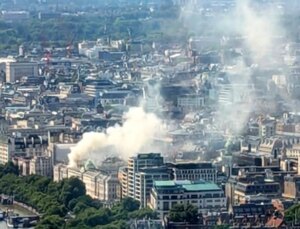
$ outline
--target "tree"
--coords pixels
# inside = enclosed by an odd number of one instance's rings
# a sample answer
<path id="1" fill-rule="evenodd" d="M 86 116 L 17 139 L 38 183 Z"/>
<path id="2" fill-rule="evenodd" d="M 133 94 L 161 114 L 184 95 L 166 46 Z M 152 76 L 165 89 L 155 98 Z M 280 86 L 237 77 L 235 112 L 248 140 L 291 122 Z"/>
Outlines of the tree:
<path id="1" fill-rule="evenodd" d="M 19 175 L 19 171 L 18 166 L 14 165 L 13 162 L 9 161 L 9 162 L 5 164 L 2 172 L 5 174 L 12 174 Z"/>
<path id="2" fill-rule="evenodd" d="M 86 204 L 82 202 L 78 202 L 73 209 L 73 212 L 76 214 L 78 214 L 88 208 L 90 207 Z"/>
<path id="3" fill-rule="evenodd" d="M 74 208 L 80 206 L 80 205 L 84 205 L 88 207 L 93 207 L 97 209 L 98 209 L 103 206 L 102 205 L 100 201 L 98 200 L 93 199 L 89 196 L 88 195 L 84 195 L 74 199 L 73 199 L 69 202 L 68 207 L 69 210 L 73 211 Z"/>
<path id="4" fill-rule="evenodd" d="M 61 217 L 65 216 L 65 215 L 67 212 L 65 207 L 64 206 L 52 205 L 47 209 L 46 214 L 51 215 L 59 215 Z"/>
<path id="5" fill-rule="evenodd" d="M 198 210 L 194 205 L 188 204 L 187 205 L 181 204 L 175 204 L 171 209 L 169 213 L 169 217 L 171 221 L 176 222 L 181 222 L 196 223 L 198 220 Z"/>
<path id="6" fill-rule="evenodd" d="M 105 208 L 106 209 L 101 209 L 97 211 L 90 215 L 88 215 L 88 217 L 84 219 L 85 224 L 91 227 L 94 227 L 98 225 L 105 225 L 110 223 L 111 221 L 111 213 L 109 209 Z"/>
<path id="7" fill-rule="evenodd" d="M 294 205 L 286 210 L 285 215 L 284 213 L 285 220 L 288 224 L 292 224 L 294 222 L 299 222 L 300 220 L 300 204 L 295 204 L 297 205 Z"/>
<path id="8" fill-rule="evenodd" d="M 121 220 L 119 221 L 115 221 L 111 223 L 104 226 L 97 226 L 96 229 L 128 229 L 129 227 L 126 223 L 126 221 Z"/>
<path id="9" fill-rule="evenodd" d="M 38 191 L 44 192 L 48 189 L 47 188 L 51 181 L 52 180 L 46 177 L 41 177 L 37 176 L 36 182 L 34 184 L 36 187 Z"/>
<path id="10" fill-rule="evenodd" d="M 47 216 L 39 221 L 38 225 L 34 228 L 39 229 L 61 229 L 65 223 L 64 219 L 56 215 L 52 215 L 54 216 Z"/>
<path id="11" fill-rule="evenodd" d="M 134 199 L 129 197 L 125 197 L 121 202 L 121 206 L 122 210 L 124 210 L 130 212 L 134 211 L 139 209 L 140 205 L 139 201 L 135 200 Z"/>
<path id="12" fill-rule="evenodd" d="M 145 209 L 140 209 L 132 212 L 132 213 L 129 214 L 129 218 L 132 219 L 145 219 L 143 218 L 150 219 L 157 219 L 158 217 L 157 218 L 157 213 L 151 209 L 149 208 L 143 208 Z"/>
<path id="13" fill-rule="evenodd" d="M 185 206 L 185 213 L 186 221 L 192 223 L 194 223 L 198 221 L 198 209 L 193 205 L 189 204 Z"/>
<path id="14" fill-rule="evenodd" d="M 75 177 L 72 177 L 68 179 L 62 181 L 63 183 L 62 192 L 60 196 L 60 200 L 66 205 L 67 207 L 70 201 L 86 194 L 86 191 L 84 183 L 82 181 Z"/>
<path id="15" fill-rule="evenodd" d="M 15 174 L 16 172 L 14 165 L 10 164 L 4 166 L 0 166 L 0 174 L 2 174 L 0 181 L 0 193 L 10 195 L 15 194 L 15 199 L 23 203 L 36 209 L 42 216 L 36 227 L 38 229 L 59 229 L 57 228 L 76 229 L 102 228 L 111 229 L 129 229 L 127 222 L 131 219 L 156 218 L 156 213 L 149 208 L 141 209 L 139 202 L 131 198 L 125 198 L 110 209 L 103 207 L 100 201 L 92 199 L 90 196 L 86 195 L 86 191 L 83 183 L 77 178 L 66 179 L 60 182 L 54 182 L 50 179 L 37 175 L 33 175 L 22 177 Z M 68 214 L 71 209 L 72 213 Z"/>
<path id="16" fill-rule="evenodd" d="M 66 228 L 75 229 L 75 228 L 78 229 L 82 229 L 91 228 L 84 224 L 84 222 L 80 219 L 78 219 L 78 216 L 77 218 L 68 220 L 67 223 Z"/>
<path id="17" fill-rule="evenodd" d="M 185 206 L 182 204 L 178 204 L 174 205 L 171 209 L 169 213 L 169 219 L 172 221 L 177 222 L 181 222 L 185 221 L 185 214 L 184 209 L 185 211 Z"/>

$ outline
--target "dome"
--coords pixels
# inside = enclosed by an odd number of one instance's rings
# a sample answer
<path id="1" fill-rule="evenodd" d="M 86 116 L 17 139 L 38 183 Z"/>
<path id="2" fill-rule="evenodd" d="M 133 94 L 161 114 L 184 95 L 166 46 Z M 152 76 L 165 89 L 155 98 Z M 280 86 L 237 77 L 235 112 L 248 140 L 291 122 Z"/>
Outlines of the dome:
<path id="1" fill-rule="evenodd" d="M 91 170 L 95 170 L 96 168 L 92 161 L 91 160 L 87 160 L 84 166 L 85 170 L 87 171 Z"/>

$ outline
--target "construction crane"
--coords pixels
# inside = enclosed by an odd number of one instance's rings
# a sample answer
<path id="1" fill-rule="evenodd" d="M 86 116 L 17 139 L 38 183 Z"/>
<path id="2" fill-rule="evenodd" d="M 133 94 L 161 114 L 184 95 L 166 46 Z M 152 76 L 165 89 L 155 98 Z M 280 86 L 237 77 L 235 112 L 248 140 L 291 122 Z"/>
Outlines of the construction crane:
<path id="1" fill-rule="evenodd" d="M 50 51 L 46 51 L 44 57 L 47 65 L 49 66 L 49 65 L 51 61 L 51 52 Z"/>
<path id="2" fill-rule="evenodd" d="M 67 53 L 67 57 L 70 58 L 72 57 L 73 43 L 76 37 L 76 33 L 75 33 L 72 38 L 69 42 L 66 48 Z"/>

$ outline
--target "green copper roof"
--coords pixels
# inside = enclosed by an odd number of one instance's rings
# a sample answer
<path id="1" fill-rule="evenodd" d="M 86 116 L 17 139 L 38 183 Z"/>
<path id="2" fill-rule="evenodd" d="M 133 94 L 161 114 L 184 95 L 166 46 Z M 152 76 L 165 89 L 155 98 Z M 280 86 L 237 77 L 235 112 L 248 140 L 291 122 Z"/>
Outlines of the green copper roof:
<path id="1" fill-rule="evenodd" d="M 206 191 L 221 190 L 221 189 L 217 184 L 209 182 L 201 181 L 196 181 L 194 182 L 186 180 L 175 181 L 171 180 L 166 180 L 168 181 L 154 181 L 154 186 L 157 188 L 162 188 L 173 187 L 175 186 L 184 188 L 187 191 Z"/>
<path id="2" fill-rule="evenodd" d="M 85 170 L 89 171 L 90 170 L 95 170 L 96 168 L 92 161 L 91 160 L 87 160 L 84 166 Z"/>
<path id="3" fill-rule="evenodd" d="M 188 191 L 208 191 L 217 190 L 221 190 L 216 184 L 212 183 L 204 183 L 199 184 L 196 184 L 182 185 L 183 188 Z"/>
<path id="4" fill-rule="evenodd" d="M 167 180 L 165 181 L 154 181 L 154 186 L 175 186 L 176 185 L 174 181 L 172 180 Z"/>

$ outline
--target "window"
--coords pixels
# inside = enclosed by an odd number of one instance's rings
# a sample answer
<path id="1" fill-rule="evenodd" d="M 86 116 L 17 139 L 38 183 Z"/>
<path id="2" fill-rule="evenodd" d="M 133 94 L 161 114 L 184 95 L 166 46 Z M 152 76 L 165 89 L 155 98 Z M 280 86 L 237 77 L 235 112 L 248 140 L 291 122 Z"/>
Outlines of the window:
<path id="1" fill-rule="evenodd" d="M 163 202 L 163 210 L 169 210 L 169 202 Z"/>
<path id="2" fill-rule="evenodd" d="M 171 205 L 172 208 L 174 206 L 178 203 L 176 202 L 172 202 Z"/>

